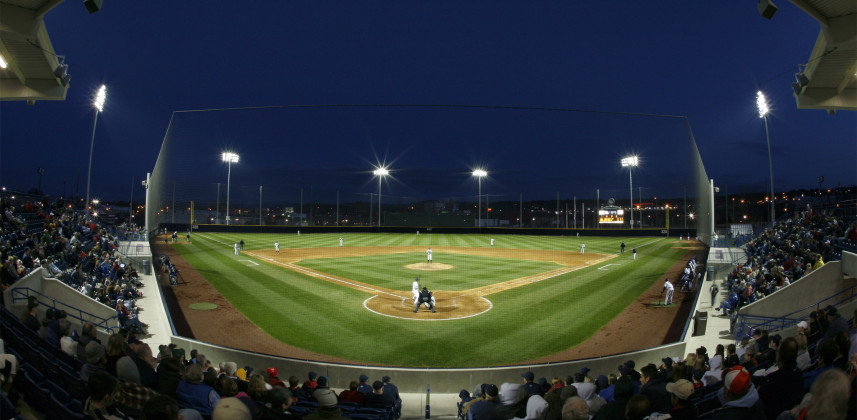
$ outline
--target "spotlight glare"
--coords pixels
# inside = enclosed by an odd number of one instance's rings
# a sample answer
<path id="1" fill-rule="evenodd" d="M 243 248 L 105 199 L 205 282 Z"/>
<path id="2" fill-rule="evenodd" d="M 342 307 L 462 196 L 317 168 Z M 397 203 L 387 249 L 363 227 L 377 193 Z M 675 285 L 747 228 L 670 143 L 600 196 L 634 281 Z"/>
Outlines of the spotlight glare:
<path id="1" fill-rule="evenodd" d="M 102 85 L 99 89 L 96 95 L 93 105 L 99 112 L 103 111 L 104 104 L 106 100 L 106 85 Z"/>
<path id="2" fill-rule="evenodd" d="M 764 118 L 769 112 L 769 108 L 764 94 L 760 91 L 758 91 L 756 100 L 760 118 Z"/>

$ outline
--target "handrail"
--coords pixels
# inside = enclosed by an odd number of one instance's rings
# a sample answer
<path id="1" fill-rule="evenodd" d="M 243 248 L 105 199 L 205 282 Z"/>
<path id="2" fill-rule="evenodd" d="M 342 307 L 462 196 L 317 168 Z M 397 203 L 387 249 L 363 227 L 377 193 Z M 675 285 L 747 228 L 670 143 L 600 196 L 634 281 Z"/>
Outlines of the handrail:
<path id="1" fill-rule="evenodd" d="M 109 318 L 104 318 L 98 315 L 90 313 L 60 301 L 28 287 L 14 287 L 12 290 L 12 303 L 24 300 L 25 301 L 29 299 L 31 293 L 51 302 L 51 305 L 46 305 L 51 307 L 55 310 L 65 310 L 68 316 L 78 320 L 82 323 L 87 322 L 92 322 L 98 328 L 102 328 L 107 332 L 118 327 L 111 327 L 108 322 L 115 319 L 118 326 L 119 323 L 118 316 L 115 315 Z M 90 316 L 84 320 L 83 314 Z M 62 307 L 58 307 L 59 303 Z M 43 304 L 40 298 L 40 303 Z"/>
<path id="2" fill-rule="evenodd" d="M 857 285 L 853 285 L 823 299 L 781 316 L 747 315 L 739 313 L 737 325 L 735 332 L 736 341 L 740 341 L 741 336 L 747 328 L 751 331 L 760 327 L 770 330 L 784 329 L 792 326 L 803 320 L 802 316 L 793 317 L 794 315 L 805 312 L 814 307 L 813 311 L 817 311 L 823 306 L 833 305 L 834 307 L 847 301 L 851 301 L 857 297 Z M 827 301 L 849 292 L 848 296 L 831 303 Z M 762 320 L 762 322 L 755 324 L 750 320 Z M 775 328 L 769 327 L 779 325 L 779 328 Z"/>

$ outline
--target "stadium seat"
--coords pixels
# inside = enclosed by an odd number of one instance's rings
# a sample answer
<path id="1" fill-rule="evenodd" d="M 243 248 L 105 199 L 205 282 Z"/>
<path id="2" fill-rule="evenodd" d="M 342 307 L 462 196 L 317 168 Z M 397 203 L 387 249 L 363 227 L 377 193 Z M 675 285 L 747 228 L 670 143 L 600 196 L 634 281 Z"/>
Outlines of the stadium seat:
<path id="1" fill-rule="evenodd" d="M 85 419 L 86 417 L 83 413 L 83 406 L 79 401 L 73 400 L 69 404 L 57 407 L 57 412 L 62 419 Z"/>

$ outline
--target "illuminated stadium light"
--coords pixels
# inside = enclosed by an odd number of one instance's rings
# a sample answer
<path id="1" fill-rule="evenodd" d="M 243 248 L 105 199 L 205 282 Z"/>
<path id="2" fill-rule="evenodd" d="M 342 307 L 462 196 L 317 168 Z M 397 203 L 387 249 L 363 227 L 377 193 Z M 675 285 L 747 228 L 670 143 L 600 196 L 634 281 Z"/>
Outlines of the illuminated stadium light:
<path id="1" fill-rule="evenodd" d="M 228 164 L 227 191 L 226 216 L 226 224 L 229 225 L 230 219 L 229 206 L 230 208 L 230 195 L 231 173 L 231 167 L 232 163 L 237 163 L 239 160 L 239 156 L 237 153 L 229 152 L 222 152 L 222 161 Z"/>
<path id="2" fill-rule="evenodd" d="M 763 118 L 770 112 L 765 96 L 762 91 L 758 91 L 756 100 L 760 119 Z"/>
<path id="3" fill-rule="evenodd" d="M 101 85 L 94 99 L 93 105 L 96 110 L 94 120 L 92 132 L 87 179 L 86 202 L 88 206 L 90 199 L 90 195 L 91 175 L 92 161 L 97 120 L 98 114 L 103 111 L 103 108 L 106 101 L 106 85 Z"/>
<path id="4" fill-rule="evenodd" d="M 622 167 L 629 167 L 629 178 L 630 200 L 630 226 L 632 230 L 633 228 L 634 221 L 633 216 L 633 195 L 632 172 L 632 168 L 639 165 L 639 160 L 637 156 L 631 156 L 621 159 L 621 163 Z"/>
<path id="5" fill-rule="evenodd" d="M 379 186 L 378 199 L 379 203 L 378 208 L 378 226 L 381 227 L 381 198 L 382 180 L 385 176 L 389 174 L 389 170 L 385 167 L 382 166 L 377 168 L 373 172 L 374 175 L 378 176 L 379 182 Z"/>
<path id="6" fill-rule="evenodd" d="M 0 68 L 5 69 L 9 66 L 5 60 L 1 54 L 0 56 Z"/>
<path id="7" fill-rule="evenodd" d="M 771 152 L 770 139 L 767 116 L 770 111 L 764 94 L 759 90 L 757 93 L 756 101 L 760 118 L 764 118 L 765 124 L 766 136 L 768 149 L 769 161 L 770 187 L 771 204 L 770 213 L 770 223 L 773 224 L 775 217 L 774 197 L 775 197 L 773 182 L 772 157 Z"/>
<path id="8" fill-rule="evenodd" d="M 478 179 L 478 202 L 477 223 L 477 227 L 481 228 L 481 186 L 482 179 L 489 173 L 483 169 L 477 169 L 472 172 L 472 175 Z"/>

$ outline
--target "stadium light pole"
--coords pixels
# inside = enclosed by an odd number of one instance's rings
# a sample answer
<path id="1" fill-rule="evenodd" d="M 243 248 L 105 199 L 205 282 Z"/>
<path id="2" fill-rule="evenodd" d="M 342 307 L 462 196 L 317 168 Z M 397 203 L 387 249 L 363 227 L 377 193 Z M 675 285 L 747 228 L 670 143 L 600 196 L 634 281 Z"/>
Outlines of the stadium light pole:
<path id="1" fill-rule="evenodd" d="M 477 177 L 478 181 L 478 200 L 477 227 L 481 228 L 481 186 L 481 182 L 483 177 L 487 176 L 487 171 L 480 169 L 475 169 L 472 174 L 473 176 Z"/>
<path id="2" fill-rule="evenodd" d="M 90 188 L 91 174 L 92 160 L 96 127 L 97 123 L 97 118 L 100 112 L 102 112 L 106 99 L 106 86 L 102 84 L 97 92 L 93 104 L 95 110 L 95 114 L 92 132 L 87 179 L 86 200 L 86 209 L 88 213 L 90 202 Z"/>
<path id="3" fill-rule="evenodd" d="M 226 216 L 226 223 L 228 227 L 230 220 L 230 215 L 229 211 L 230 205 L 230 196 L 231 174 L 231 167 L 232 163 L 237 163 L 239 160 L 239 155 L 235 153 L 231 152 L 223 152 L 222 155 L 222 161 L 227 162 L 228 166 L 227 189 Z"/>
<path id="4" fill-rule="evenodd" d="M 378 198 L 379 202 L 378 211 L 378 226 L 381 227 L 381 195 L 382 181 L 383 177 L 389 174 L 389 170 L 384 167 L 379 167 L 373 171 L 374 175 L 378 176 L 379 182 L 379 189 Z"/>
<path id="5" fill-rule="evenodd" d="M 637 156 L 632 156 L 621 159 L 621 163 L 622 167 L 629 167 L 629 180 L 630 200 L 631 198 L 630 207 L 630 224 L 632 230 L 634 221 L 633 216 L 633 195 L 632 172 L 633 167 L 639 166 L 639 160 Z"/>
<path id="6" fill-rule="evenodd" d="M 775 218 L 773 176 L 772 165 L 772 159 L 770 138 L 768 125 L 767 114 L 770 112 L 764 93 L 758 90 L 756 99 L 759 115 L 759 117 L 764 119 L 765 125 L 767 143 L 769 162 L 770 186 L 770 198 L 771 202 L 770 215 L 770 222 L 772 226 Z"/>

